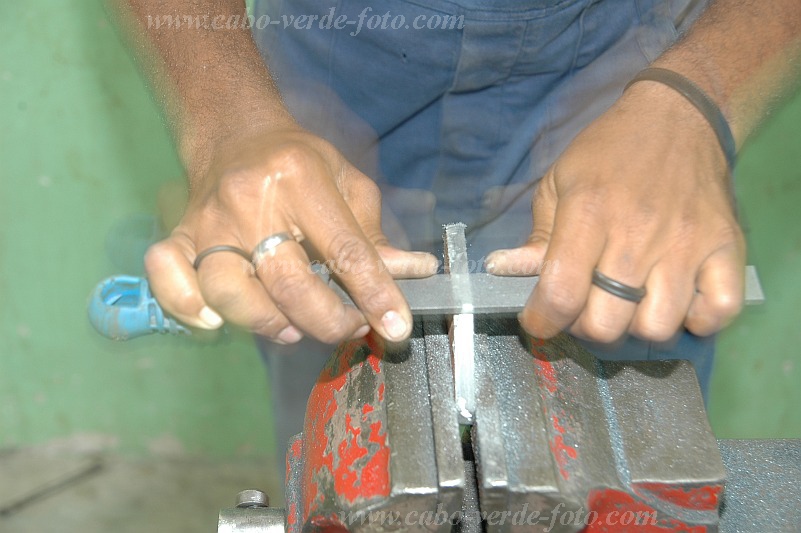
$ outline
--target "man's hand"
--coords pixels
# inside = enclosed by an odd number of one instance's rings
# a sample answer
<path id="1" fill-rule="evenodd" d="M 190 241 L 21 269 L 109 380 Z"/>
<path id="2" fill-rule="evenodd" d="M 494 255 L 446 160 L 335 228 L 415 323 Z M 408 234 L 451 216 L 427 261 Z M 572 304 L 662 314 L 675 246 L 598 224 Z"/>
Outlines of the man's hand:
<path id="1" fill-rule="evenodd" d="M 215 151 L 205 176 L 190 181 L 199 184 L 191 193 L 188 210 L 171 237 L 151 247 L 146 258 L 146 269 L 155 295 L 164 309 L 189 325 L 206 328 L 219 327 L 225 319 L 282 343 L 296 343 L 305 333 L 329 344 L 366 334 L 371 326 L 386 339 L 399 341 L 411 334 L 411 313 L 392 277 L 423 277 L 435 273 L 438 261 L 431 255 L 403 251 L 390 247 L 380 228 L 380 196 L 377 185 L 351 165 L 327 142 L 293 126 L 226 139 Z M 295 236 L 297 242 L 283 242 L 252 271 L 250 265 L 235 253 L 214 253 L 205 258 L 196 272 L 191 265 L 199 251 L 224 243 L 251 251 L 263 238 L 285 231 Z M 309 254 L 331 266 L 359 309 L 344 305 L 310 268 Z"/>
<path id="2" fill-rule="evenodd" d="M 697 110 L 673 89 L 653 82 L 641 82 L 631 87 L 610 110 L 583 131 L 560 157 L 540 183 L 533 201 L 534 228 L 527 244 L 518 249 L 497 251 L 488 258 L 488 270 L 493 273 L 541 273 L 541 278 L 520 318 L 523 327 L 534 336 L 548 338 L 567 328 L 577 336 L 600 342 L 612 343 L 627 333 L 649 340 L 663 341 L 672 337 L 682 325 L 697 335 L 708 335 L 722 328 L 740 311 L 743 296 L 745 253 L 744 240 L 733 211 L 731 186 L 726 160 L 711 127 Z M 633 287 L 645 287 L 648 293 L 639 304 L 616 297 L 591 284 L 592 273 L 595 268 L 608 277 Z"/>

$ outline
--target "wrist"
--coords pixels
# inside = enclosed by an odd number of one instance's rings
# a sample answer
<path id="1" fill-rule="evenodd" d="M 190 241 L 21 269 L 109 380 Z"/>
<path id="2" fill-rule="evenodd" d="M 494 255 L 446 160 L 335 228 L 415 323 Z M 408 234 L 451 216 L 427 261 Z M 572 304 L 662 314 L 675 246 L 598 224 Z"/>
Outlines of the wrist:
<path id="1" fill-rule="evenodd" d="M 288 129 L 295 129 L 299 127 L 287 110 L 282 105 L 245 105 L 216 106 L 216 112 L 204 112 L 197 115 L 193 119 L 184 121 L 181 129 L 178 133 L 178 148 L 180 157 L 188 175 L 191 186 L 196 186 L 198 182 L 204 178 L 212 164 L 221 154 L 254 137 L 267 135 L 271 132 Z"/>

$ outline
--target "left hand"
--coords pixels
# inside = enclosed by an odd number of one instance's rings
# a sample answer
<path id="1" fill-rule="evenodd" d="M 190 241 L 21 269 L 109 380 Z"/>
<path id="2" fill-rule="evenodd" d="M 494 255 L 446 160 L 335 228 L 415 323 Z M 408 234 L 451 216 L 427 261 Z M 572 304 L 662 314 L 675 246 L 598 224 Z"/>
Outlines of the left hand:
<path id="1" fill-rule="evenodd" d="M 713 130 L 699 111 L 672 89 L 654 82 L 640 82 L 630 87 L 614 106 L 579 134 L 542 179 L 533 198 L 534 227 L 527 243 L 520 248 L 496 251 L 487 258 L 487 270 L 494 274 L 540 274 L 540 280 L 519 317 L 523 328 L 534 337 L 549 338 L 565 329 L 582 338 L 609 344 L 629 333 L 646 340 L 667 341 L 683 326 L 696 335 L 710 335 L 725 326 L 740 310 L 743 300 L 745 243 L 734 212 L 732 187 L 726 161 Z M 632 287 L 645 287 L 648 293 L 639 304 L 616 297 L 593 285 L 591 279 L 594 268 L 609 277 Z"/>

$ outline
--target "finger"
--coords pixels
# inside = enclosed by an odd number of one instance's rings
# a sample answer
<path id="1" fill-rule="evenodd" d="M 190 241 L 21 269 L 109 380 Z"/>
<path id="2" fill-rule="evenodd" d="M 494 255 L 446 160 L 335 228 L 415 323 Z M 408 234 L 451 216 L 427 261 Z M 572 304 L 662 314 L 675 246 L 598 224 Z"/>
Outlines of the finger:
<path id="1" fill-rule="evenodd" d="M 332 183 L 325 181 L 317 184 L 319 194 L 296 202 L 291 222 L 298 226 L 323 257 L 327 259 L 333 270 L 369 323 L 382 337 L 398 342 L 408 337 L 412 328 L 411 312 L 406 301 L 372 243 L 363 232 L 349 206 Z M 366 204 L 376 200 L 377 194 L 348 199 L 355 206 L 354 211 L 367 212 Z M 325 213 L 326 217 L 324 224 L 319 221 L 320 213 Z"/>
<path id="2" fill-rule="evenodd" d="M 343 304 L 339 297 L 315 274 L 309 265 L 309 259 L 299 243 L 291 240 L 280 244 L 257 265 L 256 274 L 263 284 L 269 296 L 277 307 L 294 326 L 324 343 L 333 344 L 366 332 L 363 328 L 366 324 L 364 316 L 354 307 Z"/>
<path id="3" fill-rule="evenodd" d="M 204 329 L 216 329 L 223 325 L 223 318 L 208 306 L 201 293 L 192 263 L 195 253 L 194 248 L 189 239 L 181 236 L 174 236 L 150 246 L 145 257 L 145 267 L 152 292 L 161 306 L 166 312 L 185 324 Z"/>
<path id="4" fill-rule="evenodd" d="M 436 273 L 439 266 L 439 261 L 434 255 L 423 252 L 415 252 L 405 251 L 391 246 L 382 229 L 381 197 L 380 190 L 373 181 L 351 169 L 348 189 L 345 194 L 354 217 L 366 238 L 372 243 L 390 275 L 394 278 L 421 278 L 430 276 Z"/>
<path id="5" fill-rule="evenodd" d="M 706 259 L 699 270 L 696 284 L 697 290 L 691 304 L 684 323 L 688 330 L 699 336 L 710 335 L 722 329 L 740 312 L 743 303 L 745 262 L 743 247 L 738 244 L 730 244 L 718 250 Z"/>
<path id="6" fill-rule="evenodd" d="M 204 300 L 216 311 L 228 321 L 244 327 L 253 332 L 283 344 L 291 344 L 300 341 L 303 335 L 272 302 L 259 279 L 252 275 L 251 263 L 234 254 L 226 253 L 218 253 L 207 256 L 197 270 L 199 284 Z"/>
<path id="7" fill-rule="evenodd" d="M 392 277 L 396 279 L 407 279 L 428 277 L 435 274 L 439 267 L 439 262 L 434 255 L 424 252 L 411 252 L 398 249 L 388 245 L 382 245 L 378 244 L 375 248 L 378 253 L 381 260 Z"/>
<path id="8" fill-rule="evenodd" d="M 572 333 L 582 338 L 596 342 L 609 344 L 616 341 L 626 333 L 638 307 L 638 303 L 627 300 L 611 293 L 592 283 L 585 307 L 571 329 Z M 628 245 L 615 245 L 610 242 L 601 257 L 596 268 L 603 275 L 624 285 L 635 288 L 644 287 L 651 265 L 643 263 L 643 260 L 633 256 L 627 251 Z"/>
<path id="9" fill-rule="evenodd" d="M 646 286 L 647 292 L 645 297 L 639 304 L 629 327 L 629 332 L 633 335 L 645 340 L 657 342 L 664 342 L 673 338 L 682 326 L 693 298 L 695 290 L 695 269 L 687 266 L 661 262 L 654 266 L 649 274 Z"/>
<path id="10" fill-rule="evenodd" d="M 592 270 L 597 263 L 605 244 L 605 234 L 597 206 L 578 195 L 561 200 L 551 222 L 545 221 L 543 227 L 552 226 L 544 260 L 548 267 L 542 271 L 539 281 L 519 318 L 525 330 L 536 337 L 550 338 L 574 322 L 586 304 L 590 288 Z M 534 238 L 547 239 L 547 233 L 535 227 Z"/>
<path id="11" fill-rule="evenodd" d="M 530 276 L 540 274 L 548 265 L 544 261 L 553 229 L 556 201 L 556 195 L 549 178 L 543 178 L 537 188 L 532 202 L 533 230 L 526 243 L 518 248 L 493 251 L 486 259 L 485 265 L 486 271 L 494 275 L 513 276 Z"/>

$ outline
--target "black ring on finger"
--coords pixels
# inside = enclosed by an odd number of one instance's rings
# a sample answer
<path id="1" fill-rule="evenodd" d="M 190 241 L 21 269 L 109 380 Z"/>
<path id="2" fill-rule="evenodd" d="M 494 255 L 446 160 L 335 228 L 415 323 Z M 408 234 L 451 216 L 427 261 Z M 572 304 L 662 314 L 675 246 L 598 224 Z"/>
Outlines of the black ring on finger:
<path id="1" fill-rule="evenodd" d="M 645 297 L 646 293 L 645 287 L 635 288 L 608 277 L 595 268 L 592 277 L 592 283 L 608 293 L 630 302 L 639 303 Z"/>
<path id="2" fill-rule="evenodd" d="M 193 264 L 193 268 L 197 271 L 203 259 L 212 254 L 219 252 L 232 252 L 238 254 L 250 263 L 251 263 L 251 255 L 242 249 L 231 245 L 218 245 L 206 249 L 200 252 L 196 257 Z"/>

